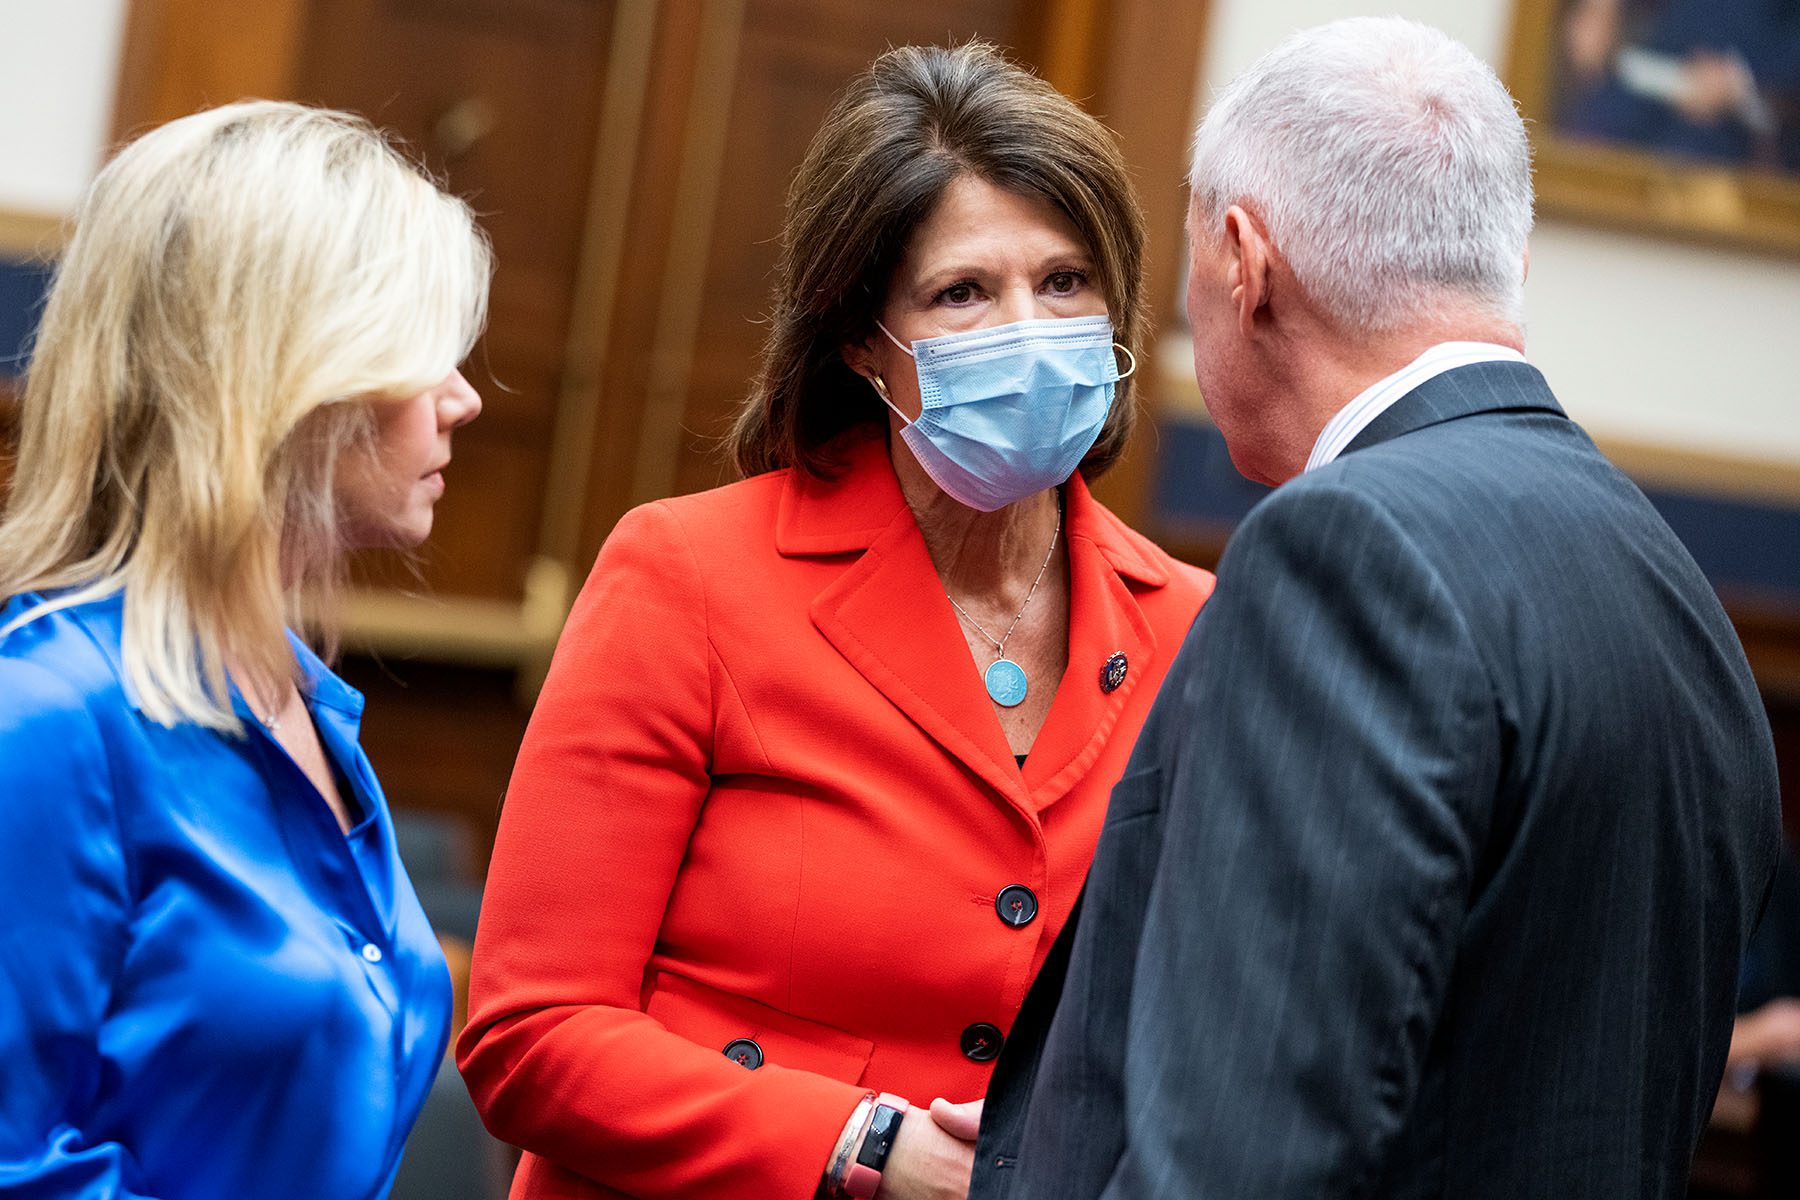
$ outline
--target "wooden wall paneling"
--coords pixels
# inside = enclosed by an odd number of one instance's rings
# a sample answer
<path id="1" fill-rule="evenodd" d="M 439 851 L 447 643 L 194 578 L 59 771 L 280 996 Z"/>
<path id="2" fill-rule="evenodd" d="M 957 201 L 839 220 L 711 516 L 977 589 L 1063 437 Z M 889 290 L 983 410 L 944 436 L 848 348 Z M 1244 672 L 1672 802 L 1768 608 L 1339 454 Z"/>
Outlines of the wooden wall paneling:
<path id="1" fill-rule="evenodd" d="M 127 13 L 113 121 L 114 138 L 121 141 L 152 126 L 206 107 L 248 98 L 284 98 L 293 96 L 295 70 L 307 0 L 236 0 L 226 5 L 210 0 L 131 0 Z"/>
<path id="2" fill-rule="evenodd" d="M 246 94 L 274 95 L 354 109 L 399 132 L 476 209 L 498 250 L 490 329 L 469 370 L 487 402 L 483 419 L 457 437 L 457 460 L 433 538 L 421 556 L 425 588 L 401 565 L 349 597 L 346 644 L 382 655 L 351 654 L 340 669 L 371 698 L 363 735 L 395 804 L 463 814 L 484 852 L 529 706 L 518 701 L 547 657 L 570 601 L 568 528 L 580 529 L 581 468 L 591 454 L 597 341 L 591 319 L 616 293 L 622 209 L 632 181 L 611 164 L 634 155 L 656 5 L 578 0 L 241 0 L 228 10 L 199 0 L 136 0 L 127 35 L 118 126 L 133 129 Z"/>
<path id="3" fill-rule="evenodd" d="M 725 122 L 691 120 L 688 130 L 722 142 L 716 175 L 701 168 L 706 148 L 690 141 L 689 185 L 675 187 L 670 200 L 688 214 L 714 180 L 721 180 L 709 222 L 684 218 L 663 286 L 681 289 L 664 299 L 681 319 L 664 322 L 633 474 L 636 484 L 627 495 L 595 510 L 600 534 L 630 501 L 713 486 L 732 477 L 719 445 L 754 370 L 788 181 L 826 110 L 849 78 L 889 45 L 911 42 L 947 44 L 978 36 L 997 42 L 1098 113 L 1118 132 L 1140 183 L 1150 224 L 1146 286 L 1157 308 L 1157 329 L 1174 320 L 1172 298 L 1179 287 L 1185 198 L 1181 183 L 1206 6 L 1181 6 L 1174 14 L 1152 0 L 1059 0 L 1052 4 L 919 4 L 900 11 L 805 0 L 751 0 L 731 5 L 742 12 L 736 73 L 710 67 L 702 72 L 692 104 L 716 107 L 719 87 L 731 87 Z M 1102 494 L 1130 520 L 1140 521 L 1148 509 L 1151 421 L 1147 420 L 1138 446 L 1102 484 Z M 1141 375 L 1140 402 L 1154 415 L 1152 371 Z M 703 276 L 687 273 L 701 259 L 707 263 Z"/>
<path id="4" fill-rule="evenodd" d="M 604 385 L 617 312 L 639 288 L 639 277 L 627 272 L 629 221 L 635 192 L 657 40 L 657 6 L 629 2 L 618 6 L 607 68 L 567 345 L 564 376 L 551 451 L 549 488 L 540 538 L 540 551 L 571 573 L 584 569 L 583 525 L 592 478 L 600 453 L 601 408 L 610 400 Z"/>
<path id="5" fill-rule="evenodd" d="M 705 0 L 702 11 L 672 219 L 679 235 L 669 241 L 661 275 L 661 294 L 651 351 L 650 374 L 633 473 L 631 501 L 641 503 L 669 495 L 676 488 L 682 444 L 682 420 L 695 357 L 707 349 L 698 342 L 703 310 L 709 298 L 706 274 L 716 213 L 725 177 L 731 110 L 745 14 L 745 0 Z M 734 200 L 744 179 L 732 178 Z"/>
<path id="6" fill-rule="evenodd" d="M 1085 105 L 1091 102 L 1099 83 L 1103 67 L 1101 48 L 1107 39 L 1105 26 L 1111 17 L 1112 0 L 1046 0 L 1039 8 L 1036 28 L 1022 31 L 1025 44 L 1019 47 L 1020 56 L 1035 62 L 1040 76 L 1068 96 Z"/>
<path id="7" fill-rule="evenodd" d="M 459 438 L 458 476 L 481 484 L 451 487 L 424 571 L 447 612 L 436 627 L 386 594 L 364 597 L 353 616 L 375 643 L 452 654 L 458 637 L 492 623 L 492 600 L 554 610 L 618 516 L 636 500 L 713 485 L 731 475 L 718 444 L 754 370 L 787 182 L 826 109 L 849 77 L 890 44 L 989 37 L 1092 106 L 1119 131 L 1144 187 L 1151 223 L 1150 292 L 1159 303 L 1173 291 L 1180 244 L 1178 184 L 1157 196 L 1159 172 L 1178 180 L 1203 15 L 1191 5 L 1170 13 L 1149 0 L 1060 0 L 1044 5 L 923 0 L 902 10 L 821 0 L 704 0 L 700 5 L 597 5 L 591 0 L 384 0 L 376 26 L 373 0 L 247 0 L 241 21 L 185 54 L 270 82 L 228 91 L 289 91 L 363 109 L 424 145 L 468 99 L 495 105 L 486 90 L 542 86 L 561 96 L 607 88 L 605 102 L 555 104 L 559 141 L 489 181 L 478 167 L 501 133 L 479 136 L 446 166 L 453 186 L 473 192 L 500 251 L 493 328 L 483 353 L 507 392 L 483 380 L 488 413 Z M 162 49 L 178 26 L 206 41 L 198 0 L 136 0 L 125 76 Z M 122 87 L 121 123 L 173 115 L 171 101 L 142 99 L 182 93 L 182 111 L 218 97 L 216 83 Z M 548 643 L 542 624 L 515 619 L 469 652 L 478 661 Z M 1137 452 L 1103 482 L 1103 493 L 1130 518 L 1138 513 L 1147 478 Z M 549 167 L 582 186 L 557 186 L 560 203 L 499 201 L 509 181 L 541 178 Z M 518 56 L 517 45 L 553 32 L 566 55 L 551 68 Z M 453 47 L 424 55 L 394 28 L 436 26 Z M 536 254 L 508 229 L 554 234 L 559 249 Z M 481 80 L 480 94 L 450 94 L 438 85 L 455 77 Z M 408 577 L 391 571 L 385 581 L 411 588 Z"/>
<path id="8" fill-rule="evenodd" d="M 595 339 L 592 361 L 596 384 L 592 414 L 592 441 L 586 452 L 589 463 L 575 565 L 584 574 L 612 525 L 632 506 L 652 371 L 653 354 L 671 244 L 680 234 L 675 221 L 689 105 L 694 101 L 702 39 L 701 6 L 693 4 L 647 6 L 655 11 L 634 150 L 627 166 L 633 180 L 613 218 L 618 223 L 619 253 L 612 292 L 585 317 Z"/>
<path id="9" fill-rule="evenodd" d="M 1184 327 L 1177 304 L 1185 276 L 1186 159 L 1195 113 L 1194 99 L 1210 5 L 1204 0 L 1172 5 L 1159 0 L 1107 0 L 1092 48 L 1101 61 L 1092 110 L 1116 132 L 1133 172 L 1146 217 L 1145 290 L 1152 307 L 1151 322 L 1142 341 L 1136 384 L 1142 420 L 1129 451 L 1097 485 L 1097 494 L 1134 528 L 1146 528 L 1152 514 L 1150 498 L 1156 452 L 1156 420 L 1165 407 L 1157 389 L 1156 346 L 1164 332 Z"/>
<path id="10" fill-rule="evenodd" d="M 0 208 L 0 256 L 11 262 L 49 261 L 55 257 L 67 232 L 67 220 L 63 215 L 5 208 Z M 0 355 L 10 355 L 16 347 L 0 347 Z"/>
<path id="11" fill-rule="evenodd" d="M 438 513 L 436 536 L 424 561 L 425 578 L 437 594 L 519 601 L 537 549 L 553 434 L 587 213 L 612 6 L 576 0 L 311 0 L 296 89 L 306 99 L 363 113 L 401 136 L 481 214 L 497 258 L 487 334 L 473 361 L 473 380 L 484 393 L 484 417 L 457 436 L 459 462 Z M 374 574 L 380 582 L 405 584 L 406 574 L 390 570 Z"/>
<path id="12" fill-rule="evenodd" d="M 398 664 L 354 654 L 338 666 L 345 680 L 364 694 L 367 701 L 361 741 L 395 810 L 424 810 L 455 815 L 468 831 L 480 877 L 485 874 L 503 794 L 530 712 L 516 701 L 515 673 L 509 665 L 483 667 L 412 661 Z"/>
<path id="13" fill-rule="evenodd" d="M 591 232 L 620 225 L 595 216 L 601 167 L 596 152 L 600 83 L 619 58 L 607 37 L 615 23 L 628 34 L 663 6 L 562 0 L 244 0 L 224 8 L 199 0 L 131 0 L 114 127 L 127 131 L 248 94 L 290 97 L 355 109 L 402 133 L 477 209 L 495 241 L 500 264 L 493 290 L 493 321 L 469 372 L 487 401 L 486 415 L 459 438 L 454 481 L 439 509 L 438 533 L 421 558 L 430 601 L 417 598 L 421 580 L 409 564 L 387 563 L 350 599 L 347 644 L 479 662 L 540 662 L 553 642 L 568 601 L 568 528 L 582 523 L 580 472 L 560 469 L 590 457 L 592 421 L 580 421 L 583 393 L 592 410 L 593 352 L 575 296 L 587 311 L 613 290 Z M 642 99 L 643 71 L 626 84 L 637 88 L 614 105 Z M 579 347 L 584 357 L 572 373 L 564 360 Z M 626 111 L 623 128 L 634 132 L 637 117 Z M 574 498 L 554 492 L 566 477 Z"/>
<path id="14" fill-rule="evenodd" d="M 709 216 L 710 232 L 685 394 L 660 402 L 680 414 L 673 472 L 661 461 L 646 463 L 644 478 L 667 478 L 676 492 L 700 490 L 733 477 L 720 452 L 722 438 L 754 374 L 788 184 L 827 110 L 850 79 L 889 46 L 908 43 L 950 44 L 978 35 L 1013 48 L 1023 43 L 1031 6 L 992 0 L 983 3 L 924 0 L 901 7 L 836 3 L 825 0 L 750 0 L 744 5 L 737 65 L 722 148 L 721 185 Z M 649 454 L 666 453 L 667 440 L 644 447 Z"/>

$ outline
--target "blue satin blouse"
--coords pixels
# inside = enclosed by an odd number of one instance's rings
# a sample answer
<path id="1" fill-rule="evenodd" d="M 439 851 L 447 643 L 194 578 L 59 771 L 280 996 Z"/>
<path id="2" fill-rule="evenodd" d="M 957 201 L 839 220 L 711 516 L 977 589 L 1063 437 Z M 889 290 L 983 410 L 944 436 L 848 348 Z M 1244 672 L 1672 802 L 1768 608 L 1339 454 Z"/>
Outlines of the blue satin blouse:
<path id="1" fill-rule="evenodd" d="M 445 1048 L 451 1012 L 450 977 L 400 860 L 386 803 L 357 740 L 362 699 L 295 639 L 307 701 L 325 749 L 353 794 L 361 819 L 347 836 L 303 772 L 252 718 L 242 741 L 191 725 L 165 729 L 141 715 L 124 689 L 120 655 L 122 600 L 118 596 L 40 617 L 0 640 L 0 1195 L 93 1200 L 357 1200 L 385 1195 Z M 26 595 L 0 608 L 0 626 L 40 598 Z"/>

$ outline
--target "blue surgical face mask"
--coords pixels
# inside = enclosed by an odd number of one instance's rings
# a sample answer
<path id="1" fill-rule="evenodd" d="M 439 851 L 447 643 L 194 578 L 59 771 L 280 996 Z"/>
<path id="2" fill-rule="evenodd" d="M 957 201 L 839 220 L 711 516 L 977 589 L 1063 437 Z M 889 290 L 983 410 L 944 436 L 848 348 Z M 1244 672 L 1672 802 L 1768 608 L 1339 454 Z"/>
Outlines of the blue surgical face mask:
<path id="1" fill-rule="evenodd" d="M 1119 374 L 1110 319 L 1101 317 L 1034 319 L 917 341 L 909 348 L 877 321 L 882 333 L 915 359 L 922 406 L 920 416 L 902 427 L 901 437 L 933 481 L 951 497 L 969 508 L 990 512 L 1066 481 L 1094 444 L 1111 407 Z M 905 420 L 878 381 L 877 390 L 888 407 Z"/>

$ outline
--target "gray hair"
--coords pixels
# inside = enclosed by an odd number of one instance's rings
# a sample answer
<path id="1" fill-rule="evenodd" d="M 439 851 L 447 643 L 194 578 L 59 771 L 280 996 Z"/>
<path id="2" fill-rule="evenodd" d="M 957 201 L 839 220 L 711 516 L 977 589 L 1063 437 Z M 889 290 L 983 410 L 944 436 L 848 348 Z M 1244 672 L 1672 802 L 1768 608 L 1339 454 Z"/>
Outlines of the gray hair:
<path id="1" fill-rule="evenodd" d="M 1516 105 L 1493 71 L 1466 48 L 1436 29 L 1404 18 L 1365 18 L 1339 20 L 1294 34 L 1221 90 L 1195 134 L 1190 177 L 1197 234 L 1222 231 L 1226 209 L 1239 203 L 1254 211 L 1307 292 L 1346 328 L 1369 332 L 1399 329 L 1447 304 L 1468 305 L 1515 324 L 1522 320 L 1523 254 L 1534 216 L 1529 145 Z"/>

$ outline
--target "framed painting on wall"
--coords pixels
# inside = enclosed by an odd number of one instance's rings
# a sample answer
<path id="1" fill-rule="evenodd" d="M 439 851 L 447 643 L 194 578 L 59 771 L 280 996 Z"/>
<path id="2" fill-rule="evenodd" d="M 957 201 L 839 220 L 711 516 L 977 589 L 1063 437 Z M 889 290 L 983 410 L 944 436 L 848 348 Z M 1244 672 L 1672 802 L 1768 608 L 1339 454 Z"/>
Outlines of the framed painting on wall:
<path id="1" fill-rule="evenodd" d="M 1540 209 L 1550 213 L 1629 227 L 1800 253 L 1800 0 L 1517 0 L 1506 77 L 1532 129 Z"/>

